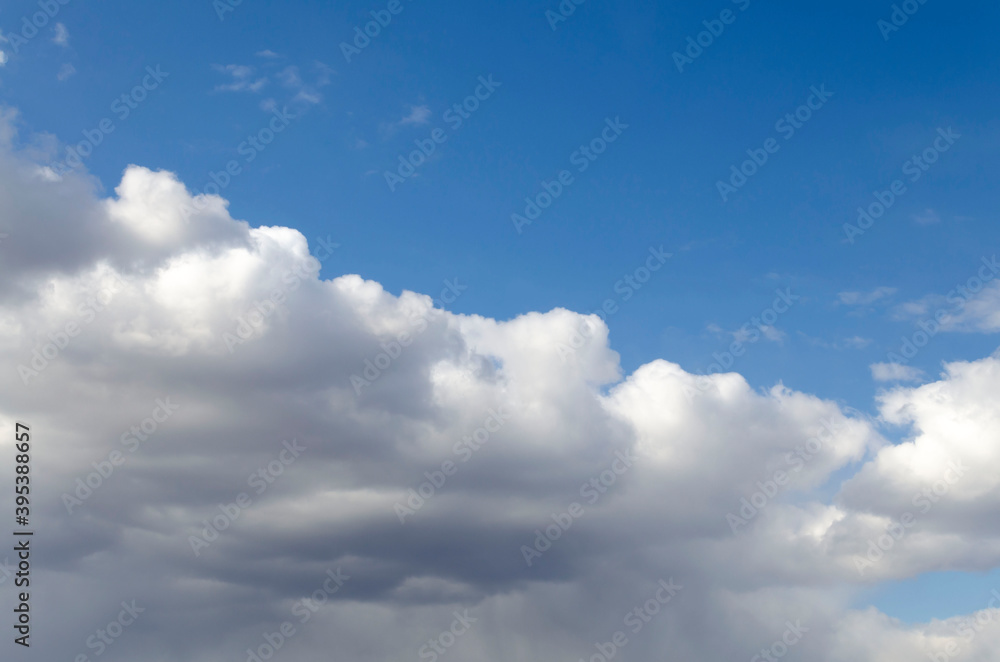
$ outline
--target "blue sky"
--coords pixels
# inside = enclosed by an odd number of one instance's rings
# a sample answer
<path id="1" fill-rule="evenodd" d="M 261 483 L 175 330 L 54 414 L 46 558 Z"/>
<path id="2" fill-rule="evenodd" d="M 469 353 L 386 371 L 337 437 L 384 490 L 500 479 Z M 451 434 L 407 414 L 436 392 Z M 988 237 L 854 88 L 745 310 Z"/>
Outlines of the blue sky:
<path id="1" fill-rule="evenodd" d="M 928 1 L 886 40 L 877 23 L 892 14 L 891 2 L 770 3 L 754 0 L 679 3 L 586 1 L 553 29 L 545 12 L 559 10 L 557 0 L 486 4 L 401 0 L 402 10 L 348 62 L 341 47 L 388 2 L 265 2 L 246 0 L 221 16 L 209 0 L 159 3 L 69 1 L 38 35 L 17 47 L 0 43 L 9 59 L 0 70 L 0 100 L 19 110 L 28 133 L 55 135 L 61 156 L 108 117 L 115 125 L 84 163 L 110 194 L 129 163 L 175 172 L 188 187 L 200 189 L 233 159 L 243 168 L 223 190 L 233 216 L 255 226 L 282 225 L 341 244 L 338 252 L 323 265 L 324 278 L 354 272 L 396 293 L 409 290 L 436 295 L 451 278 L 469 287 L 449 308 L 499 319 L 560 307 L 588 313 L 612 298 L 621 309 L 607 320 L 625 374 L 658 357 L 700 374 L 734 341 L 733 333 L 773 304 L 778 289 L 802 297 L 732 366 L 756 388 L 779 383 L 871 413 L 880 388 L 869 367 L 894 352 L 951 290 L 974 276 L 998 244 L 994 175 L 1000 163 L 998 4 Z M 932 576 L 875 591 L 871 600 L 892 615 L 913 620 L 980 608 L 982 582 Z M 984 333 L 940 333 L 910 363 L 933 379 L 944 361 L 981 359 L 997 349 L 995 337 Z M 519 233 L 510 219 L 564 169 L 574 180 L 542 215 Z M 869 230 L 849 243 L 843 228 L 899 178 L 907 189 Z M 446 138 L 413 176 L 391 190 L 384 175 L 438 128 Z M 724 202 L 716 185 L 773 137 L 779 149 Z M 673 257 L 626 301 L 615 286 L 660 246 Z M 286 106 L 297 117 L 247 164 L 239 147 Z M 903 172 L 904 164 L 949 129 L 960 137 L 914 182 Z M 735 19 L 680 72 L 674 56 L 727 9 Z M 149 66 L 169 74 L 122 120 L 111 105 L 146 77 Z M 573 154 L 599 136 L 609 120 L 628 126 L 580 173 Z M 775 124 L 807 102 L 816 87 L 833 93 L 790 137 Z M 483 77 L 499 83 L 458 128 L 445 113 L 474 93 Z M 36 3 L 11 0 L 0 11 L 0 28 L 9 38 Z M 912 591 L 960 585 L 944 613 Z M 67 26 L 66 39 L 57 39 L 56 21 Z"/>
<path id="2" fill-rule="evenodd" d="M 470 288 L 453 309 L 503 318 L 559 306 L 584 312 L 599 307 L 621 277 L 639 267 L 649 245 L 664 245 L 676 258 L 610 320 L 613 340 L 627 371 L 655 356 L 669 357 L 692 371 L 705 370 L 727 342 L 706 331 L 707 324 L 733 330 L 769 305 L 774 287 L 790 287 L 804 302 L 777 326 L 789 336 L 781 346 L 755 343 L 738 367 L 755 384 L 785 383 L 864 408 L 874 392 L 867 366 L 883 357 L 913 324 L 892 322 L 882 309 L 853 318 L 835 304 L 838 292 L 896 287 L 895 302 L 945 292 L 970 277 L 995 232 L 989 171 L 1000 135 L 995 119 L 997 46 L 987 30 L 1000 9 L 980 2 L 974 12 L 929 2 L 886 42 L 875 23 L 892 9 L 859 1 L 826 5 L 694 3 L 689 5 L 584 3 L 553 31 L 544 13 L 558 3 L 518 2 L 492 7 L 408 2 L 371 44 L 347 61 L 340 47 L 377 7 L 362 3 L 288 3 L 272 6 L 243 3 L 220 19 L 208 1 L 167 6 L 111 2 L 94 13 L 70 2 L 56 19 L 76 24 L 65 49 L 44 33 L 21 48 L 6 67 L 3 93 L 37 131 L 49 131 L 69 145 L 110 113 L 110 104 L 157 64 L 170 75 L 87 160 L 87 167 L 110 186 L 129 162 L 175 171 L 192 187 L 223 168 L 246 137 L 267 125 L 262 99 L 285 103 L 296 93 L 276 80 L 277 72 L 294 65 L 307 85 L 328 76 L 321 97 L 225 190 L 235 216 L 255 225 L 288 224 L 311 237 L 328 234 L 344 247 L 323 273 L 356 272 L 393 290 L 435 291 L 443 279 L 457 277 Z M 847 244 L 842 226 L 900 175 L 901 163 L 931 144 L 939 127 L 952 127 L 964 137 L 856 245 Z M 522 236 L 513 231 L 510 215 L 569 163 L 572 152 L 596 136 L 607 117 L 620 117 L 629 127 Z M 438 126 L 449 136 L 419 173 L 390 193 L 383 174 Z M 785 144 L 743 188 L 723 203 L 715 184 L 772 136 Z M 942 360 L 982 356 L 993 341 L 965 336 L 937 339 L 916 361 L 933 374 Z M 681 74 L 671 57 L 727 7 L 737 19 Z M 826 85 L 833 97 L 787 142 L 773 126 L 805 102 L 813 85 Z M 502 84 L 458 129 L 451 130 L 442 113 L 471 94 L 485 74 Z M 234 79 L 214 65 L 253 66 L 252 80 L 270 79 L 259 91 L 214 92 Z M 32 3 L 14 2 L 4 11 L 8 31 Z M 421 105 L 428 119 L 388 129 Z M 866 348 L 830 349 L 855 336 L 872 340 Z M 941 221 L 928 226 L 913 219 L 929 210 Z M 56 80 L 64 62 L 78 69 L 68 80 Z"/>

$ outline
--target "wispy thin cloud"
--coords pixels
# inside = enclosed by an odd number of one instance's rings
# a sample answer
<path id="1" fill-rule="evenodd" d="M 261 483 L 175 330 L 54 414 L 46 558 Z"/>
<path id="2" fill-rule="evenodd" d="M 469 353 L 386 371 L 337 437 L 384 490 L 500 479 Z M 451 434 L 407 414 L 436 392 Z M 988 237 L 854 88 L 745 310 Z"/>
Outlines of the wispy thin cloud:
<path id="1" fill-rule="evenodd" d="M 869 338 L 864 338 L 860 336 L 852 336 L 854 337 L 847 338 L 841 341 L 843 346 L 856 349 L 862 349 L 870 345 L 873 341 Z"/>
<path id="2" fill-rule="evenodd" d="M 924 375 L 923 371 L 917 368 L 900 364 L 892 363 L 875 363 L 870 366 L 871 373 L 875 381 L 884 382 L 896 381 L 899 382 L 913 382 L 920 381 Z"/>
<path id="3" fill-rule="evenodd" d="M 917 213 L 912 216 L 913 221 L 920 225 L 929 225 L 939 223 L 941 219 L 937 212 L 931 209 L 927 209 L 918 213 Z"/>
<path id="4" fill-rule="evenodd" d="M 297 66 L 291 65 L 281 70 L 277 75 L 277 77 L 280 83 L 287 87 L 301 87 L 303 83 Z"/>
<path id="5" fill-rule="evenodd" d="M 431 113 L 430 107 L 424 104 L 410 105 L 405 106 L 406 111 L 400 119 L 394 121 L 382 122 L 378 128 L 381 138 L 384 140 L 391 138 L 396 132 L 406 127 L 413 127 L 429 124 Z"/>
<path id="6" fill-rule="evenodd" d="M 872 339 L 859 336 L 854 336 L 832 341 L 828 341 L 818 337 L 813 337 L 798 330 L 798 335 L 812 346 L 820 347 L 826 349 L 839 351 L 855 349 L 863 349 L 869 346 L 873 341 Z"/>
<path id="7" fill-rule="evenodd" d="M 229 75 L 233 79 L 229 83 L 217 85 L 214 89 L 217 92 L 246 92 L 257 93 L 267 85 L 269 79 L 265 76 L 255 77 L 255 69 L 251 66 L 230 64 L 231 65 L 213 65 L 213 69 L 221 73 Z"/>
<path id="8" fill-rule="evenodd" d="M 307 82 L 298 66 L 287 66 L 275 76 L 284 87 L 296 91 L 291 101 L 293 104 L 304 105 L 313 105 L 321 103 L 323 98 L 320 88 L 329 85 L 333 70 L 321 62 L 316 61 L 314 65 L 316 75 L 312 82 Z"/>
<path id="9" fill-rule="evenodd" d="M 431 113 L 431 111 L 429 107 L 425 105 L 410 106 L 410 113 L 402 118 L 397 124 L 401 126 L 412 125 L 419 125 L 428 124 Z"/>
<path id="10" fill-rule="evenodd" d="M 899 290 L 896 288 L 883 286 L 875 289 L 869 292 L 847 291 L 838 293 L 838 300 L 840 304 L 852 306 L 870 305 L 880 300 L 890 297 Z"/>
<path id="11" fill-rule="evenodd" d="M 68 47 L 69 41 L 69 31 L 63 23 L 57 23 L 55 27 L 55 34 L 52 40 L 56 44 L 64 47 Z"/>
<path id="12" fill-rule="evenodd" d="M 731 337 L 735 342 L 754 342 L 753 337 L 754 330 L 764 339 L 772 342 L 783 343 L 787 337 L 787 334 L 773 326 L 760 324 L 750 328 L 745 327 L 734 331 L 727 331 L 715 323 L 711 323 L 706 326 L 706 330 L 720 337 Z"/>

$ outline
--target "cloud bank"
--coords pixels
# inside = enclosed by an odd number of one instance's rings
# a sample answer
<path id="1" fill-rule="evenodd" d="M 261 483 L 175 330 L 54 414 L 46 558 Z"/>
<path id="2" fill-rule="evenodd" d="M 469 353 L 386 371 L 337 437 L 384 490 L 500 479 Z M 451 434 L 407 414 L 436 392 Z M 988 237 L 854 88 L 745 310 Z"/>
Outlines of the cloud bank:
<path id="1" fill-rule="evenodd" d="M 55 627 L 37 639 L 43 659 L 96 659 L 100 645 L 136 662 L 267 659 L 269 649 L 281 660 L 594 659 L 613 650 L 623 660 L 721 660 L 790 653 L 807 660 L 904 662 L 942 651 L 958 662 L 987 659 L 1000 642 L 996 603 L 975 614 L 913 626 L 851 606 L 858 589 L 932 570 L 985 570 L 1000 564 L 995 514 L 1000 504 L 1000 419 L 995 405 L 1000 359 L 948 364 L 937 382 L 883 391 L 875 419 L 780 384 L 761 392 L 734 373 L 700 378 L 661 358 L 623 375 L 603 321 L 560 308 L 499 320 L 444 311 L 427 295 L 405 291 L 397 296 L 357 274 L 322 281 L 319 260 L 336 256 L 292 229 L 233 220 L 220 196 L 193 196 L 175 175 L 130 165 L 109 197 L 85 173 L 56 177 L 32 152 L 20 150 L 11 124 L 0 157 L 0 351 L 8 378 L 0 382 L 0 442 L 10 454 L 15 420 L 30 421 L 35 437 L 37 547 L 35 601 Z M 123 602 L 137 614 L 110 644 L 96 633 L 123 613 Z M 585 324 L 593 330 L 573 353 L 560 352 Z M 891 445 L 880 434 L 883 425 L 900 427 L 905 441 Z M 838 482 L 832 499 L 818 496 L 832 480 Z M 0 507 L 13 507 L 6 489 Z"/>

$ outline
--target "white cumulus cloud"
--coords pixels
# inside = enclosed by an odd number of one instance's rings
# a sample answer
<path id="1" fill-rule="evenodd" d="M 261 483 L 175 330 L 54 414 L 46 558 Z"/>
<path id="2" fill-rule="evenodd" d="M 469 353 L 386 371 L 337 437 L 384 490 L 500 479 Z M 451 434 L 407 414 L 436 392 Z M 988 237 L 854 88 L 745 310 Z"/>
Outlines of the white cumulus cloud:
<path id="1" fill-rule="evenodd" d="M 960 662 L 987 658 L 1000 638 L 994 623 L 969 642 L 954 620 L 906 626 L 875 611 L 850 608 L 855 593 L 876 581 L 944 569 L 982 570 L 1000 562 L 994 515 L 1000 504 L 1000 422 L 995 405 L 1000 359 L 950 364 L 938 382 L 883 393 L 877 421 L 816 396 L 777 385 L 761 392 L 736 373 L 696 376 L 667 359 L 655 359 L 625 375 L 600 318 L 557 308 L 504 320 L 450 313 L 419 292 L 392 294 L 360 273 L 320 279 L 325 237 L 309 240 L 295 229 L 232 219 L 222 197 L 193 197 L 175 175 L 131 165 L 108 197 L 85 174 L 45 177 L 39 165 L 9 145 L 0 153 L 0 349 L 8 378 L 0 382 L 0 445 L 9 453 L 15 421 L 28 421 L 37 435 L 35 512 L 39 541 L 37 601 L 60 627 L 38 643 L 44 659 L 72 659 L 84 649 L 81 635 L 115 617 L 123 600 L 136 600 L 146 615 L 114 644 L 116 655 L 139 662 L 245 659 L 287 620 L 295 627 L 280 654 L 290 661 L 316 659 L 336 650 L 356 661 L 412 659 L 460 615 L 473 619 L 448 655 L 474 662 L 585 657 L 620 630 L 627 633 L 626 659 L 749 659 L 794 625 L 798 659 L 907 661 L 958 644 Z M 920 516 L 902 538 L 861 574 L 855 560 L 907 508 Z M 338 568 L 347 578 L 319 604 L 311 599 Z M 902 426 L 909 438 L 892 446 L 878 433 L 879 425 Z M 819 489 L 846 471 L 853 475 L 830 500 Z M 560 353 L 585 322 L 592 330 L 575 352 Z M 638 630 L 630 629 L 629 613 L 657 606 Z M 912 500 L 928 488 L 937 499 L 925 513 Z M 669 602 L 657 602 L 663 581 L 681 586 Z M 12 512 L 12 494 L 4 491 L 0 511 Z M 86 604 L 59 598 L 86 594 Z M 412 510 L 401 524 L 399 504 Z"/>

